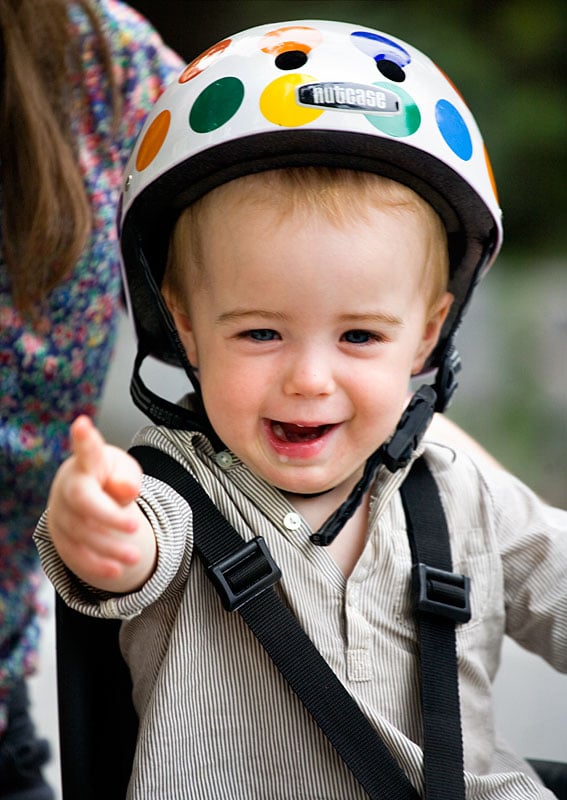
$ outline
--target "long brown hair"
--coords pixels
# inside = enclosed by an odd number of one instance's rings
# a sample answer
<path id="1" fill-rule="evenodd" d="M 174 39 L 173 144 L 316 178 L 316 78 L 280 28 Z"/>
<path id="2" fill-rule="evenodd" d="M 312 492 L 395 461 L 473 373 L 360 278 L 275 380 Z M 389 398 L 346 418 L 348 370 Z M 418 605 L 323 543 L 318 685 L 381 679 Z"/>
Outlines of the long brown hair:
<path id="1" fill-rule="evenodd" d="M 2 191 L 2 214 L 1 242 L 15 308 L 21 311 L 33 311 L 46 295 L 71 271 L 85 246 L 92 227 L 91 210 L 79 164 L 71 123 L 71 90 L 70 71 L 81 67 L 81 54 L 70 27 L 67 0 L 0 0 L 0 179 Z M 89 0 L 75 0 L 88 17 L 100 42 L 99 49 L 117 119 L 117 94 L 110 56 L 99 18 Z"/>

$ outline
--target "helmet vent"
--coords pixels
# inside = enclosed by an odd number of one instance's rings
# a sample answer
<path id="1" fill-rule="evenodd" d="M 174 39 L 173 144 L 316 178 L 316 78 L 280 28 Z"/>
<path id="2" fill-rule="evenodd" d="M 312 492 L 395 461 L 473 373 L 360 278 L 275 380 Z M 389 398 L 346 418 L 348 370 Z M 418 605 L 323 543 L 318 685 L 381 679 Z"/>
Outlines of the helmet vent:
<path id="1" fill-rule="evenodd" d="M 404 70 L 397 64 L 393 61 L 386 59 L 380 59 L 375 62 L 380 73 L 386 78 L 395 82 L 404 82 L 406 77 Z"/>
<path id="2" fill-rule="evenodd" d="M 291 50 L 279 54 L 275 60 L 275 64 L 278 69 L 285 70 L 292 70 L 300 68 L 307 62 L 308 58 L 307 54 L 301 50 Z"/>

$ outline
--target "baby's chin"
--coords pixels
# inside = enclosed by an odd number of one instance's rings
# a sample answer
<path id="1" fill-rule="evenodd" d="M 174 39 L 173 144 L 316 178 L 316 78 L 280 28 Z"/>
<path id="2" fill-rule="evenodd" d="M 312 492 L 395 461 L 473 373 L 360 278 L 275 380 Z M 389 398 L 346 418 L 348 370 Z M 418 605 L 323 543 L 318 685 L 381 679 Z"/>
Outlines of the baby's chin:
<path id="1" fill-rule="evenodd" d="M 307 459 L 294 458 L 274 451 L 271 447 L 259 447 L 257 451 L 238 454 L 236 448 L 232 450 L 242 463 L 256 476 L 285 495 L 308 498 L 335 493 L 346 498 L 352 490 L 362 475 L 366 461 L 358 462 L 352 470 L 337 468 L 337 463 L 307 463 Z"/>
<path id="2" fill-rule="evenodd" d="M 362 475 L 364 466 L 362 465 L 354 473 L 346 477 L 342 476 L 336 476 L 332 478 L 319 479 L 286 481 L 280 481 L 278 485 L 271 483 L 290 499 L 306 499 L 322 497 L 335 501 L 337 506 L 346 499 Z"/>
<path id="3" fill-rule="evenodd" d="M 260 477 L 267 483 L 287 496 L 305 497 L 316 496 L 334 491 L 337 487 L 337 483 L 329 479 L 325 478 L 320 479 L 302 474 L 290 475 L 291 470 L 289 470 L 287 475 L 275 474 L 271 469 L 264 472 L 257 470 L 251 467 L 252 471 Z M 304 473 L 305 470 L 293 469 L 294 472 Z"/>

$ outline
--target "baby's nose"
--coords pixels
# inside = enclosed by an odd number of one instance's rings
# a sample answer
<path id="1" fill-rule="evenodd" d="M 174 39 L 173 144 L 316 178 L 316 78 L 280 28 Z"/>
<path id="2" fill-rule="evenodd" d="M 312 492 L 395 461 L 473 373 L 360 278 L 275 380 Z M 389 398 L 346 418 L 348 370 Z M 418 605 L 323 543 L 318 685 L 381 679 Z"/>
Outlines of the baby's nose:
<path id="1" fill-rule="evenodd" d="M 331 364 L 318 349 L 313 349 L 294 354 L 294 357 L 290 359 L 284 377 L 284 390 L 286 394 L 306 396 L 307 397 L 331 394 L 336 387 Z"/>

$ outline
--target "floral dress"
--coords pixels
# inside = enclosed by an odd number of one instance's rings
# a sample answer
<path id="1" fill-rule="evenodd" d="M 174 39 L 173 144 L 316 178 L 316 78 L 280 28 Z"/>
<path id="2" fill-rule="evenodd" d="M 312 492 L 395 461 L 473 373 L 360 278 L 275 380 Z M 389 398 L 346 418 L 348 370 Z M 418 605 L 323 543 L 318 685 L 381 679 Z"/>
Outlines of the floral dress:
<path id="1" fill-rule="evenodd" d="M 33 325 L 13 308 L 0 241 L 0 735 L 6 723 L 2 699 L 16 680 L 33 672 L 37 661 L 39 563 L 31 534 L 46 503 L 49 487 L 56 469 L 67 454 L 69 425 L 80 412 L 95 416 L 112 352 L 122 295 L 118 245 L 115 224 L 117 199 L 124 165 L 144 117 L 166 85 L 174 79 L 184 64 L 163 42 L 150 25 L 135 11 L 117 0 L 96 0 L 110 46 L 122 103 L 120 130 L 110 143 L 111 107 L 109 93 L 97 55 L 96 38 L 84 11 L 70 3 L 70 21 L 81 41 L 83 72 L 72 77 L 76 90 L 83 81 L 89 97 L 89 110 L 74 121 L 80 147 L 80 161 L 93 211 L 94 224 L 91 238 L 72 274 L 49 295 Z M 0 194 L 0 213 L 4 202 Z"/>

